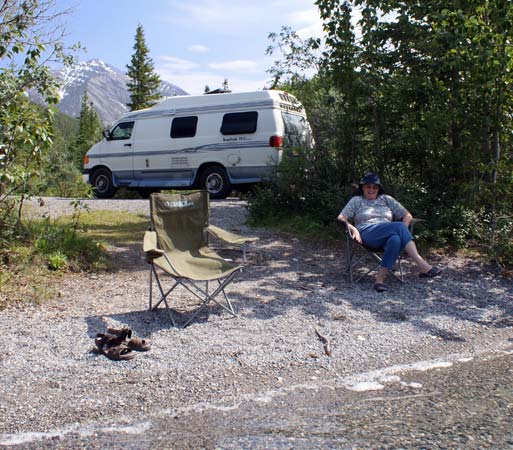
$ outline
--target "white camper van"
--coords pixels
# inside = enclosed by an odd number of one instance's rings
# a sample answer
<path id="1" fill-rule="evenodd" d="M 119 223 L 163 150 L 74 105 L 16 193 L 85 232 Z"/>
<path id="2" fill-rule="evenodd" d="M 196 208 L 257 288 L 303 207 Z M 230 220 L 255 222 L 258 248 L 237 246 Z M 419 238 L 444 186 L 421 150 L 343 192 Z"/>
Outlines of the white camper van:
<path id="1" fill-rule="evenodd" d="M 111 198 L 119 187 L 137 190 L 143 195 L 162 189 L 197 187 L 207 189 L 213 198 L 225 198 L 234 186 L 245 186 L 265 180 L 280 161 L 283 147 L 312 146 L 310 129 L 303 106 L 291 95 L 283 91 L 265 90 L 248 93 L 227 93 L 196 96 L 179 96 L 166 99 L 151 108 L 127 113 L 108 130 L 104 131 L 104 139 L 93 146 L 84 157 L 84 180 L 92 185 L 96 196 L 102 198 Z"/>

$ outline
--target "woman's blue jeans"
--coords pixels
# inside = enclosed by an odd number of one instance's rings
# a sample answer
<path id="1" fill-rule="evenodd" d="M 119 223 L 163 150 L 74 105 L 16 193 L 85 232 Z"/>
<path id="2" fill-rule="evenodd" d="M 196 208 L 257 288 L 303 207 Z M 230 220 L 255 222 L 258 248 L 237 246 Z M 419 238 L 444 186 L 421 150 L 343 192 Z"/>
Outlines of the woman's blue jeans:
<path id="1" fill-rule="evenodd" d="M 400 253 L 404 248 L 413 238 L 406 225 L 401 222 L 387 222 L 383 223 L 364 225 L 358 228 L 363 242 L 370 247 L 379 248 L 384 250 L 381 266 L 391 270 L 395 264 L 398 258 Z"/>

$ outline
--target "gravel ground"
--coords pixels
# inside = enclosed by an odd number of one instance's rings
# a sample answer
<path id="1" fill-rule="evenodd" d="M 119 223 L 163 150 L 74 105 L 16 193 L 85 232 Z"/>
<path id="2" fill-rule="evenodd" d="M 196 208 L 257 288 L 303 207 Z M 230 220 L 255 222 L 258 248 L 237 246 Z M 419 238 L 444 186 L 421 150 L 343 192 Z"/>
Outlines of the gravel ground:
<path id="1" fill-rule="evenodd" d="M 218 307 L 212 306 L 185 330 L 172 328 L 166 310 L 148 312 L 148 268 L 139 245 L 113 249 L 113 255 L 125 268 L 113 272 L 92 274 L 68 274 L 61 279 L 56 298 L 44 305 L 15 307 L 0 312 L 3 348 L 0 354 L 0 445 L 53 447 L 61 435 L 72 433 L 94 433 L 103 427 L 124 427 L 129 434 L 135 425 L 167 414 L 171 419 L 209 404 L 228 405 L 242 398 L 263 399 L 268 392 L 285 391 L 301 385 L 347 387 L 362 382 L 361 375 L 392 366 L 451 361 L 507 350 L 513 343 L 513 285 L 511 279 L 501 278 L 480 262 L 464 257 L 429 255 L 427 259 L 445 268 L 442 277 L 431 280 L 419 279 L 412 264 L 406 261 L 406 284 L 391 283 L 391 289 L 385 295 L 373 292 L 371 277 L 351 285 L 344 274 L 344 243 L 315 242 L 244 225 L 246 214 L 243 202 L 237 199 L 211 202 L 212 223 L 241 234 L 260 236 L 249 254 L 249 265 L 227 290 L 239 315 L 234 319 Z M 109 326 L 129 326 L 135 335 L 152 341 L 152 349 L 127 362 L 115 362 L 92 352 L 94 336 Z M 89 208 L 148 212 L 147 200 L 87 200 Z M 179 323 L 193 310 L 196 301 L 182 291 L 173 307 Z M 72 211 L 67 199 L 45 199 L 45 206 L 36 210 L 56 215 Z M 332 356 L 326 355 L 316 330 L 329 338 Z M 220 248 L 220 252 L 234 258 L 233 250 Z"/>

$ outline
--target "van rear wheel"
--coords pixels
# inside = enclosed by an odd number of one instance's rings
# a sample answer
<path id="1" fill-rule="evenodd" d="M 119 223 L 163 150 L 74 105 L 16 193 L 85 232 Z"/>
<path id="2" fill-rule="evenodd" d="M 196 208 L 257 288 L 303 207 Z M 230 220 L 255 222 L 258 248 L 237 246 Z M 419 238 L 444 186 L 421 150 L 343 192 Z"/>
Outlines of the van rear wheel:
<path id="1" fill-rule="evenodd" d="M 207 190 L 210 194 L 210 198 L 215 199 L 224 199 L 231 193 L 231 185 L 228 179 L 228 177 L 224 168 L 216 166 L 212 166 L 205 169 L 202 173 L 200 179 L 200 187 Z"/>
<path id="2" fill-rule="evenodd" d="M 93 194 L 98 198 L 112 198 L 117 190 L 113 184 L 111 172 L 107 169 L 101 168 L 95 171 L 92 178 Z"/>

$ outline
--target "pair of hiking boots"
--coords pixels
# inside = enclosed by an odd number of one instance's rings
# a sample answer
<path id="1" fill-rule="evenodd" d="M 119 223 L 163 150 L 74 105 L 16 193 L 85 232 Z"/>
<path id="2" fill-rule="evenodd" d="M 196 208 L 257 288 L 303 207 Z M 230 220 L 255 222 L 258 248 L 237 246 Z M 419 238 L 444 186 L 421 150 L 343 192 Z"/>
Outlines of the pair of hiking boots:
<path id="1" fill-rule="evenodd" d="M 150 351 L 151 345 L 147 340 L 132 336 L 132 330 L 125 327 L 123 328 L 108 328 L 106 333 L 98 333 L 95 338 L 96 352 L 104 355 L 112 360 L 129 360 L 135 358 L 135 351 Z"/>

